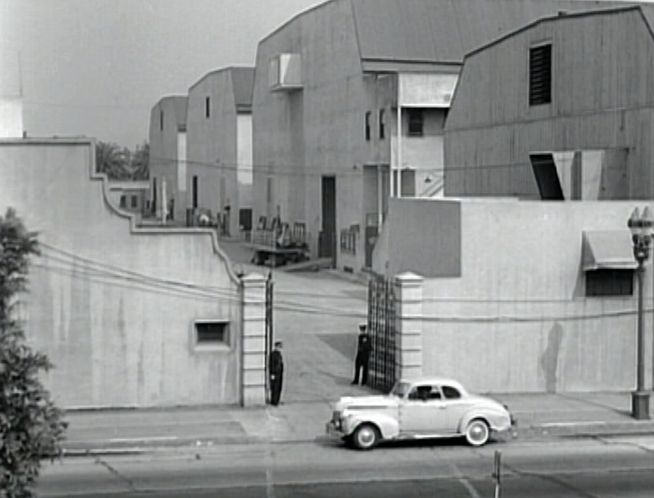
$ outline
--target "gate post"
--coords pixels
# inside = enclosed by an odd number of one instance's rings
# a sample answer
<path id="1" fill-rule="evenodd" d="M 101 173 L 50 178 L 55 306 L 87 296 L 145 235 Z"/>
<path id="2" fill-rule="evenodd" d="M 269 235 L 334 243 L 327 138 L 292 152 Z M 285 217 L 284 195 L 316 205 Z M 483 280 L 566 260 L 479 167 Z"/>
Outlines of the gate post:
<path id="1" fill-rule="evenodd" d="M 424 278 L 409 271 L 395 276 L 394 280 L 396 301 L 396 331 L 397 335 L 396 362 L 396 379 L 416 378 L 422 375 L 423 343 L 422 337 L 423 289 Z"/>
<path id="2" fill-rule="evenodd" d="M 241 343 L 242 347 L 241 362 L 241 402 L 243 406 L 252 406 L 265 405 L 266 395 L 265 391 L 266 387 L 266 332 L 265 328 L 266 284 L 265 278 L 258 274 L 248 274 L 241 279 L 242 285 L 242 338 Z"/>

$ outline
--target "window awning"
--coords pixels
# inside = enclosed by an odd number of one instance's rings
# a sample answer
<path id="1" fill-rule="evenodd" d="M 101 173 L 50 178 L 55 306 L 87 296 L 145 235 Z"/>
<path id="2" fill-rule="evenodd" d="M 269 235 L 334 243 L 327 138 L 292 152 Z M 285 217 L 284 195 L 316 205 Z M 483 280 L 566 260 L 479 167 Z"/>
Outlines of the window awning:
<path id="1" fill-rule="evenodd" d="M 637 264 L 633 252 L 633 247 L 629 230 L 616 230 L 614 231 L 583 231 L 582 263 L 584 271 L 590 271 L 604 269 L 637 269 Z"/>

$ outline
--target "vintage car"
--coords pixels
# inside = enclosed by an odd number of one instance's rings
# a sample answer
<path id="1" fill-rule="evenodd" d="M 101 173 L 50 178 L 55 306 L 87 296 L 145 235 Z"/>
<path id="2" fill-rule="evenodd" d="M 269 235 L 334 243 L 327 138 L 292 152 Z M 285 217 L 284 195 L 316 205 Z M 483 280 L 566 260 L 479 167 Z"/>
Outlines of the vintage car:
<path id="1" fill-rule="evenodd" d="M 398 381 L 388 395 L 342 397 L 334 404 L 332 418 L 327 424 L 327 433 L 333 436 L 339 436 L 348 443 L 359 449 L 370 449 L 383 440 L 464 437 L 471 446 L 483 446 L 489 439 L 492 431 L 508 431 L 515 422 L 507 407 L 492 399 L 468 393 L 460 383 L 451 379 L 432 377 Z"/>

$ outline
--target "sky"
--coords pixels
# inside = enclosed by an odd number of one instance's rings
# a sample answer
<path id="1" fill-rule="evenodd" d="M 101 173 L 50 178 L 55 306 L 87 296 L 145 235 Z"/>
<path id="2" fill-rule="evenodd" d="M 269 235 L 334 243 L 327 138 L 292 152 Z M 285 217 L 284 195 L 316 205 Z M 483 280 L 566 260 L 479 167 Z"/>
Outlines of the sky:
<path id="1" fill-rule="evenodd" d="M 132 148 L 147 140 L 150 109 L 163 95 L 186 94 L 190 86 L 208 72 L 228 65 L 254 65 L 258 41 L 298 13 L 323 1 L 319 0 L 0 0 L 0 97 L 23 94 L 23 124 L 29 136 L 59 136 L 86 135 Z"/>

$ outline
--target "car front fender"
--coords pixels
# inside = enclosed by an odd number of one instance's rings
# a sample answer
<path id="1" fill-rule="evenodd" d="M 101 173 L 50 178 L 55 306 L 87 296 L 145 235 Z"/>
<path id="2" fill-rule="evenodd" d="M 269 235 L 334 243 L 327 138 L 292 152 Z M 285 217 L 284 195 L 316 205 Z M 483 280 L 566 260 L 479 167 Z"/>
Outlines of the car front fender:
<path id="1" fill-rule="evenodd" d="M 346 435 L 352 434 L 360 424 L 369 423 L 375 425 L 379 430 L 383 439 L 394 439 L 399 433 L 399 424 L 397 419 L 389 414 L 371 413 L 353 413 L 344 418 L 343 431 Z"/>

